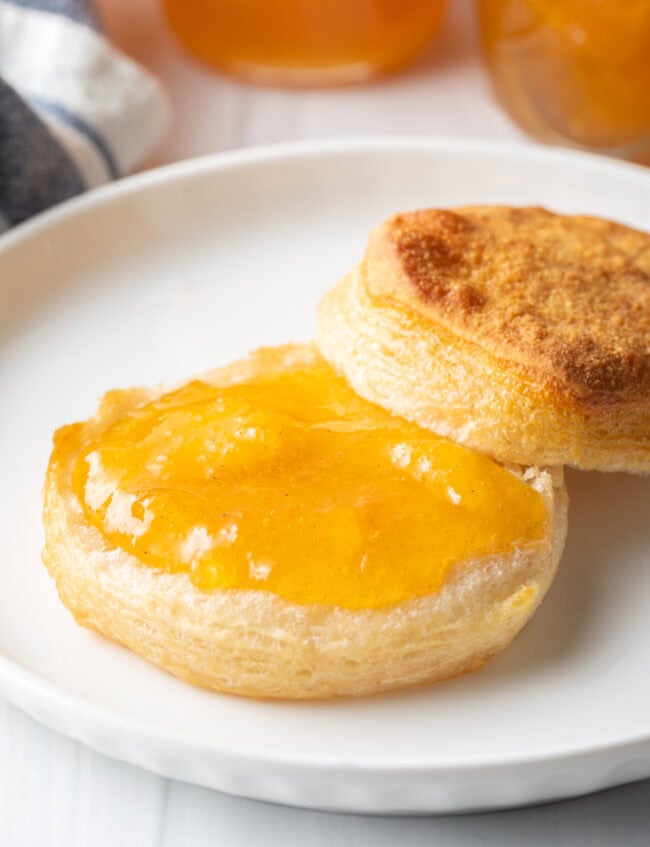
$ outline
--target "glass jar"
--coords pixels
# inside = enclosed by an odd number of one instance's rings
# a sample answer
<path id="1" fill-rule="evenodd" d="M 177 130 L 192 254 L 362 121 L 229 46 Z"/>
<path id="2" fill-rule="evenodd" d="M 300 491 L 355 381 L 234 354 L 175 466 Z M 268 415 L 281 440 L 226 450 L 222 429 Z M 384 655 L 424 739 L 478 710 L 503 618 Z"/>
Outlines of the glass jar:
<path id="1" fill-rule="evenodd" d="M 199 58 L 221 69 L 254 82 L 284 85 L 323 85 L 359 81 L 399 68 L 418 56 L 433 38 L 441 23 L 444 0 L 163 0 L 170 24 L 186 47 Z"/>
<path id="2" fill-rule="evenodd" d="M 523 129 L 540 140 L 572 145 L 640 161 L 650 162 L 650 0 L 479 0 L 480 21 L 485 55 L 499 100 Z"/>

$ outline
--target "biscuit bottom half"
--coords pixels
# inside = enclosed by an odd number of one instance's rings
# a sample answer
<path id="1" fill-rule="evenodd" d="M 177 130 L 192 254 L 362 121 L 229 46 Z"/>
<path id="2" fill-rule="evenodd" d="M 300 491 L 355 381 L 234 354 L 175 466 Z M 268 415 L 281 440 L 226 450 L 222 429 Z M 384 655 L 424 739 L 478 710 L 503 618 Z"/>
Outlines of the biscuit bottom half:
<path id="1" fill-rule="evenodd" d="M 108 392 L 94 418 L 59 429 L 46 479 L 44 559 L 63 600 L 79 622 L 128 647 L 158 665 L 194 683 L 219 690 L 265 697 L 319 697 L 365 693 L 445 679 L 476 668 L 505 646 L 530 617 L 552 581 L 566 530 L 566 499 L 561 472 L 508 467 L 403 420 L 358 397 L 310 345 L 260 350 L 249 358 L 166 391 L 132 390 Z"/>

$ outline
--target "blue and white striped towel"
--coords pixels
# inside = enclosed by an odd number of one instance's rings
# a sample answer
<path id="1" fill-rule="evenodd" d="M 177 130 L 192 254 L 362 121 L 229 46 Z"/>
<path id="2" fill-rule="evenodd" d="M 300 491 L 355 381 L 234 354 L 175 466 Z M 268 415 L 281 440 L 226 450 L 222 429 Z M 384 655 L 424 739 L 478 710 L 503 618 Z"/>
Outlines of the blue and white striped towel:
<path id="1" fill-rule="evenodd" d="M 133 170 L 152 150 L 160 140 L 169 122 L 170 111 L 166 95 L 154 77 L 110 45 L 100 33 L 98 19 L 89 0 L 0 0 L 0 230 L 22 221 L 56 203 Z"/>

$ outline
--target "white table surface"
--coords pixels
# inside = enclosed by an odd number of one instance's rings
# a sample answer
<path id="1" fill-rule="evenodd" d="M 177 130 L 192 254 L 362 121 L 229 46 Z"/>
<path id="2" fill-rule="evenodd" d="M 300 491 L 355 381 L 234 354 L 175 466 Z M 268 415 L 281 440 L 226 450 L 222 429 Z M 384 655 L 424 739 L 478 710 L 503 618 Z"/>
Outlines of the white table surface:
<path id="1" fill-rule="evenodd" d="M 328 814 L 283 808 L 227 796 L 160 777 L 104 757 L 35 723 L 12 707 L 0 703 L 0 846 L 5 847 L 174 847 L 212 845 L 405 845 L 470 845 L 582 847 L 647 846 L 650 842 L 650 780 L 568 802 L 500 813 L 438 818 L 376 818 Z M 187 59 L 166 29 L 156 0 L 101 0 L 107 27 L 115 42 L 165 80 L 175 108 L 175 125 L 150 165 L 238 147 L 296 139 L 369 134 L 405 134 L 458 136 L 528 142 L 493 102 L 478 56 L 471 0 L 453 0 L 442 37 L 418 67 L 399 76 L 360 87 L 307 92 L 252 88 L 212 74 Z"/>

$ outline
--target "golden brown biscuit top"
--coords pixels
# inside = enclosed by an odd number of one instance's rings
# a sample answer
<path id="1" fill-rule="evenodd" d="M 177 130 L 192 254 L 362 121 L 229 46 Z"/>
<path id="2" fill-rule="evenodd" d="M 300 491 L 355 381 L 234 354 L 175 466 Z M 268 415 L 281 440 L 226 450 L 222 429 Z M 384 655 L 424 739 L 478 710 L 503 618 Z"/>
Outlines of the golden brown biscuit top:
<path id="1" fill-rule="evenodd" d="M 513 361 L 584 405 L 650 400 L 650 235 L 613 222 L 585 216 L 558 215 L 536 207 L 476 206 L 453 211 L 432 209 L 394 216 L 372 233 L 361 271 L 370 294 L 407 303 L 421 315 L 501 359 Z"/>

